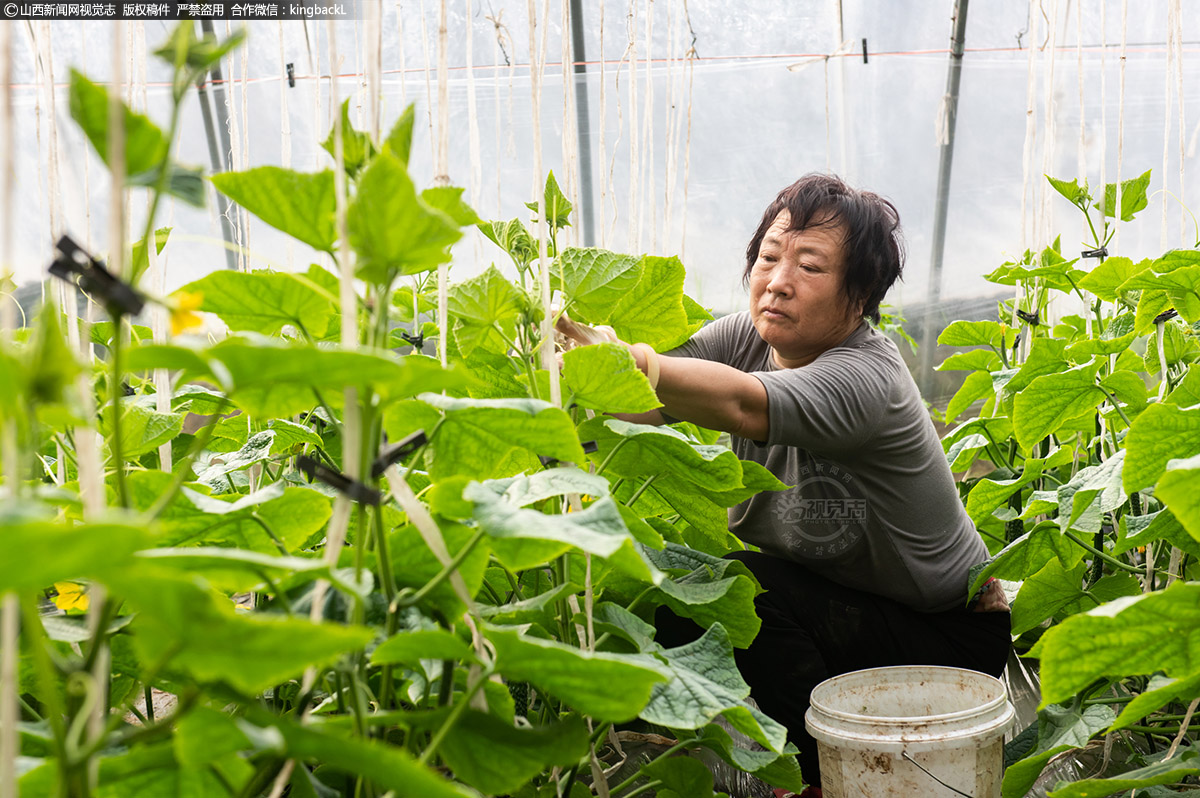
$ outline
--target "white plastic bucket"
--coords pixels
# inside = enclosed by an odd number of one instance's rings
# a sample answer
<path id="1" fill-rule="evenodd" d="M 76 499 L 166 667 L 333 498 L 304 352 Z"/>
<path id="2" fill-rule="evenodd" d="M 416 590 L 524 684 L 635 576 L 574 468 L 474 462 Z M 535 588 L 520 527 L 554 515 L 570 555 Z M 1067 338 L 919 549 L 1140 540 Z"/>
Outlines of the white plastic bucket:
<path id="1" fill-rule="evenodd" d="M 1001 680 L 971 670 L 934 666 L 900 666 L 857 671 L 825 680 L 813 690 L 806 718 L 807 731 L 817 740 L 823 793 L 826 798 L 882 798 L 889 796 L 999 798 L 1003 772 L 1003 739 L 1015 715 Z"/>

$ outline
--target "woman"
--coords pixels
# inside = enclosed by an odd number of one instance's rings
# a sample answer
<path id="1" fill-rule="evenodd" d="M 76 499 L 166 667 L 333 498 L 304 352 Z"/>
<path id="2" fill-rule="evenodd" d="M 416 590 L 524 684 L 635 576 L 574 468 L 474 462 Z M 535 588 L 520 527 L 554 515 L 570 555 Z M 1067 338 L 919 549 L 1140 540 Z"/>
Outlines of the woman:
<path id="1" fill-rule="evenodd" d="M 807 781 L 819 786 L 816 746 L 803 727 L 811 689 L 827 677 L 863 668 L 907 664 L 935 664 L 969 668 L 999 676 L 1011 646 L 1009 610 L 997 582 L 968 604 L 968 571 L 989 555 L 959 499 L 944 453 L 917 389 L 895 345 L 866 322 L 879 320 L 879 302 L 902 272 L 903 254 L 898 215 L 891 202 L 826 175 L 809 175 L 783 190 L 766 210 L 748 247 L 744 278 L 750 293 L 749 309 L 713 322 L 664 358 L 642 343 L 630 347 L 639 367 L 650 376 L 663 409 L 631 418 L 646 424 L 683 420 L 730 433 L 737 456 L 763 464 L 791 489 L 759 494 L 729 511 L 730 530 L 761 551 L 731 554 L 749 567 L 765 590 L 755 601 L 763 627 L 749 649 L 736 652 L 738 665 L 760 708 L 787 726 Z M 697 637 L 697 627 L 662 610 L 657 618 L 660 643 L 674 647 Z M 596 331 L 563 319 L 558 329 L 579 342 L 594 342 Z"/>

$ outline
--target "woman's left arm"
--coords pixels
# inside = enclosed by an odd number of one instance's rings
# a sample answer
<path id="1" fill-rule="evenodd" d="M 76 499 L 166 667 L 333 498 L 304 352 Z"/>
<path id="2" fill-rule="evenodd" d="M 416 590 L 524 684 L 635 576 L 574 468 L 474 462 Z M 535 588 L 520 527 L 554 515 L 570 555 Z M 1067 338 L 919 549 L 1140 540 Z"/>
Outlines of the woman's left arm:
<path id="1" fill-rule="evenodd" d="M 641 347 L 631 347 L 631 352 L 643 373 L 648 372 L 647 357 L 658 359 L 659 376 L 656 393 L 663 406 L 662 411 L 675 418 L 756 441 L 765 441 L 769 432 L 767 391 L 762 382 L 752 375 L 718 362 L 684 357 L 664 357 L 648 353 Z"/>

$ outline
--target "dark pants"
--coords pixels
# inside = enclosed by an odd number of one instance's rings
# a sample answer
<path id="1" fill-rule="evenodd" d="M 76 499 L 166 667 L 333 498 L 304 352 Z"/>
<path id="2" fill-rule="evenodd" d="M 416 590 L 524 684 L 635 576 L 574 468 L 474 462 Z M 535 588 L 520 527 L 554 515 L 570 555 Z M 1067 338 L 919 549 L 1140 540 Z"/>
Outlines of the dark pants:
<path id="1" fill-rule="evenodd" d="M 801 768 L 807 782 L 820 785 L 816 745 L 805 729 L 804 718 L 812 688 L 827 678 L 859 669 L 899 665 L 939 665 L 965 668 L 999 676 L 1005 667 L 1011 642 L 1009 612 L 974 613 L 958 608 L 940 613 L 920 613 L 886 598 L 842 586 L 797 563 L 760 553 L 739 551 L 728 556 L 744 562 L 766 590 L 754 602 L 763 626 L 748 650 L 734 650 L 737 665 L 760 709 L 787 727 L 790 741 L 798 747 Z M 668 648 L 695 640 L 701 632 L 692 621 L 678 618 L 664 607 L 656 615 L 657 641 Z"/>

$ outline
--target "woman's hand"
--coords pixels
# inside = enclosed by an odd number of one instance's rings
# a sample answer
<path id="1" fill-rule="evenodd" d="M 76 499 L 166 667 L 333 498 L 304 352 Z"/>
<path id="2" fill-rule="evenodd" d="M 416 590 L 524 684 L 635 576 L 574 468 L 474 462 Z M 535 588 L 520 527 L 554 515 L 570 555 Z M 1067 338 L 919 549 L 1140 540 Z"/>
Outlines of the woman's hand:
<path id="1" fill-rule="evenodd" d="M 574 321 L 564 312 L 556 323 L 555 328 L 560 337 L 563 349 L 569 349 L 575 346 L 584 346 L 608 342 L 617 343 L 622 343 L 611 326 L 602 325 L 594 327 Z"/>

